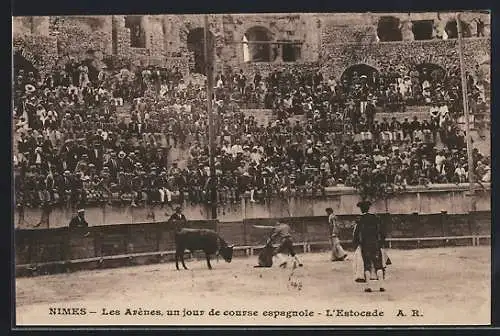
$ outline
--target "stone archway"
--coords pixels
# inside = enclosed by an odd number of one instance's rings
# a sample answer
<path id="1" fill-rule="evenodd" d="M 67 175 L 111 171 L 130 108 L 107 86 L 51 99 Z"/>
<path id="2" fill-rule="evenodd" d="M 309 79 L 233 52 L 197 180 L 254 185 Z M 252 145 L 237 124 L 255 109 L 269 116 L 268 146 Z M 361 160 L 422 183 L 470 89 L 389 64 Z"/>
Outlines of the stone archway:
<path id="1" fill-rule="evenodd" d="M 377 34 L 378 38 L 381 42 L 392 41 L 402 41 L 403 39 L 401 28 L 401 20 L 393 16 L 383 16 L 379 18 L 377 26 Z"/>
<path id="2" fill-rule="evenodd" d="M 373 80 L 374 76 L 378 76 L 379 70 L 373 66 L 363 63 L 359 63 L 350 66 L 344 70 L 340 78 L 341 82 L 347 81 L 350 82 L 353 78 L 357 76 L 357 77 L 366 76 L 369 81 Z"/>
<path id="3" fill-rule="evenodd" d="M 243 36 L 243 41 L 244 55 L 248 52 L 248 60 L 244 61 L 255 62 L 271 62 L 275 60 L 277 56 L 278 52 L 272 47 L 271 43 L 273 39 L 273 35 L 271 31 L 267 28 L 262 26 L 254 26 L 246 30 Z"/>
<path id="4" fill-rule="evenodd" d="M 415 40 L 430 40 L 433 38 L 434 22 L 433 20 L 417 20 L 412 22 L 413 24 L 412 29 L 413 35 Z"/>
<path id="5" fill-rule="evenodd" d="M 202 74 L 206 74 L 206 61 L 204 51 L 205 40 L 204 33 L 204 28 L 199 27 L 189 30 L 187 37 L 187 48 L 189 51 L 194 53 L 194 67 L 191 72 Z M 214 37 L 213 33 L 209 31 L 208 40 L 209 46 L 213 46 L 211 47 L 214 48 Z"/>

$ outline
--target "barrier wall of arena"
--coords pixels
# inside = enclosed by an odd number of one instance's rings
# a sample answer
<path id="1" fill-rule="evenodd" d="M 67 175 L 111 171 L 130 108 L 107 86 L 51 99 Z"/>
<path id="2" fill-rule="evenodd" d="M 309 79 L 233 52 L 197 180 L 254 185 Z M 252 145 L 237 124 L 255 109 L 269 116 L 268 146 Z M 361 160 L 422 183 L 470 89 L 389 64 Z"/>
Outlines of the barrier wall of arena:
<path id="1" fill-rule="evenodd" d="M 252 203 L 248 197 L 244 197 L 239 203 L 218 206 L 218 221 L 223 222 L 236 222 L 254 218 L 304 217 L 313 216 L 323 216 L 326 207 L 332 207 L 337 214 L 344 215 L 358 214 L 359 210 L 356 206 L 359 196 L 355 189 L 348 187 L 336 187 L 327 189 L 326 196 L 316 197 L 290 197 L 286 199 L 275 197 L 263 203 Z M 372 205 L 372 210 L 377 213 L 411 214 L 415 212 L 422 214 L 430 214 L 439 213 L 443 210 L 450 214 L 463 214 L 473 211 L 491 211 L 491 193 L 489 184 L 484 185 L 485 189 L 478 190 L 474 198 L 475 203 L 472 209 L 470 198 L 467 194 L 468 184 L 453 185 L 434 185 L 427 187 L 408 187 L 407 191 L 376 202 Z M 170 207 L 153 206 L 143 207 L 138 207 L 107 205 L 86 207 L 86 218 L 90 225 L 111 225 L 125 223 L 159 222 L 166 221 L 174 210 Z M 14 216 L 16 228 L 32 228 L 41 222 L 41 228 L 53 228 L 67 226 L 74 213 L 72 209 L 55 207 L 45 219 L 42 215 L 42 208 L 24 208 L 23 210 L 17 209 Z M 211 210 L 204 205 L 198 205 L 184 204 L 183 211 L 187 218 L 191 220 L 206 220 L 211 218 Z"/>
<path id="2" fill-rule="evenodd" d="M 146 257 L 140 263 L 162 262 L 175 248 L 174 241 L 174 228 L 165 222 L 151 223 L 123 224 L 91 227 L 89 235 L 85 237 L 82 231 L 65 228 L 29 230 L 22 229 L 16 230 L 15 237 L 16 266 L 20 275 L 25 274 L 28 269 L 60 261 L 59 266 L 68 270 L 81 263 L 93 263 L 93 267 L 86 264 L 86 268 L 112 267 L 115 260 L 121 266 L 137 264 L 137 257 Z M 443 213 L 422 215 L 414 214 L 379 214 L 387 228 L 388 236 L 391 240 L 392 247 L 408 248 L 453 245 L 470 245 L 470 238 L 480 236 L 488 243 L 491 227 L 491 211 L 479 211 L 466 214 L 449 214 Z M 206 228 L 216 230 L 229 243 L 238 246 L 258 246 L 263 244 L 269 234 L 268 230 L 255 228 L 254 225 L 273 225 L 277 219 L 265 219 L 250 219 L 239 222 L 224 223 L 213 220 L 189 221 L 187 226 L 193 228 Z M 300 243 L 328 242 L 328 228 L 326 216 L 309 216 L 278 219 L 289 223 L 294 233 L 294 241 Z M 348 249 L 357 215 L 339 215 L 340 236 Z M 428 237 L 443 237 L 443 239 L 429 240 Z"/>

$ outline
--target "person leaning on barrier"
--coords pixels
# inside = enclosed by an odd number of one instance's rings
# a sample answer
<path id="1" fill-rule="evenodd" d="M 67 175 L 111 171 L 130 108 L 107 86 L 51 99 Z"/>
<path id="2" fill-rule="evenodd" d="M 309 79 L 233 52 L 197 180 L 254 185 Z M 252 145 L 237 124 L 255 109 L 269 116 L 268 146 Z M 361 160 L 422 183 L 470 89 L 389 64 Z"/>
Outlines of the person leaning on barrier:
<path id="1" fill-rule="evenodd" d="M 72 218 L 69 224 L 69 228 L 72 230 L 80 230 L 83 232 L 85 232 L 84 236 L 86 237 L 91 234 L 88 230 L 89 225 L 85 218 L 85 211 L 84 209 L 80 209 L 77 211 L 77 215 Z"/>
<path id="2" fill-rule="evenodd" d="M 187 220 L 185 216 L 182 212 L 182 211 L 181 207 L 176 207 L 175 209 L 175 213 L 171 215 L 167 223 L 172 224 L 175 226 L 176 230 L 178 230 L 185 226 L 187 224 Z"/>

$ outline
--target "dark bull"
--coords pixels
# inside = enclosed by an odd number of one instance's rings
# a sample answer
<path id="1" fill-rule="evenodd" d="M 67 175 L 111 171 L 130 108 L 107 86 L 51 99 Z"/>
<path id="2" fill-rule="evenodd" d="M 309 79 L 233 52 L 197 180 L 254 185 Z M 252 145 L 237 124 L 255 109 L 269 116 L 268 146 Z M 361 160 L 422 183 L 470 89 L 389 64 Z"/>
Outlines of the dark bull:
<path id="1" fill-rule="evenodd" d="M 231 262 L 233 254 L 233 245 L 229 246 L 215 231 L 207 229 L 191 229 L 183 228 L 176 232 L 175 237 L 176 251 L 175 258 L 177 271 L 179 268 L 179 260 L 180 260 L 184 269 L 187 269 L 184 259 L 184 254 L 185 250 L 189 250 L 191 253 L 195 251 L 203 251 L 205 254 L 208 268 L 212 269 L 210 261 L 210 255 L 216 254 L 222 256 L 225 261 L 229 263 Z"/>

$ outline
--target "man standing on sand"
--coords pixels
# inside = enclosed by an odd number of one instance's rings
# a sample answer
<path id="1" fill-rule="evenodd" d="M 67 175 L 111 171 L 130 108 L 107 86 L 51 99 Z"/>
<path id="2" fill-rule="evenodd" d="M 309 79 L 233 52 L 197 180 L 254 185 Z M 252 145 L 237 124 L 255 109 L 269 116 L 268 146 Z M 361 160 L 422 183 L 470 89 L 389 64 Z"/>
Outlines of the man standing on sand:
<path id="1" fill-rule="evenodd" d="M 371 205 L 370 201 L 361 201 L 356 205 L 360 208 L 362 215 L 355 227 L 353 237 L 353 243 L 355 248 L 360 246 L 364 267 L 364 275 L 366 283 L 365 292 L 372 292 L 371 283 L 372 276 L 377 279 L 379 286 L 379 290 L 384 293 L 385 289 L 384 285 L 385 273 L 382 250 L 385 244 L 386 233 L 385 228 L 379 217 L 368 212 Z"/>
<path id="2" fill-rule="evenodd" d="M 328 216 L 328 221 L 330 236 L 332 252 L 331 257 L 331 261 L 343 261 L 347 259 L 347 254 L 341 245 L 338 235 L 338 227 L 335 215 L 332 208 L 326 208 L 326 212 Z"/>

